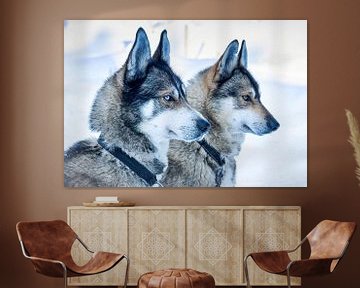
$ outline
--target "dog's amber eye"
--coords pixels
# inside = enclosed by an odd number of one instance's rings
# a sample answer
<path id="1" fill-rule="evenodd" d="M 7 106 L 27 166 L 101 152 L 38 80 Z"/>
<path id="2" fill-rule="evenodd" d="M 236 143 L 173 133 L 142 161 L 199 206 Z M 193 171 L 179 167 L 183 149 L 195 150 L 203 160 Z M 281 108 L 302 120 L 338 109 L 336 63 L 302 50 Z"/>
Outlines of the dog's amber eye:
<path id="1" fill-rule="evenodd" d="M 163 99 L 166 101 L 174 101 L 174 98 L 173 97 L 169 95 L 165 95 L 164 97 L 163 95 Z"/>
<path id="2" fill-rule="evenodd" d="M 251 97 L 248 95 L 243 95 L 242 98 L 245 99 L 243 100 L 247 102 L 251 100 Z"/>

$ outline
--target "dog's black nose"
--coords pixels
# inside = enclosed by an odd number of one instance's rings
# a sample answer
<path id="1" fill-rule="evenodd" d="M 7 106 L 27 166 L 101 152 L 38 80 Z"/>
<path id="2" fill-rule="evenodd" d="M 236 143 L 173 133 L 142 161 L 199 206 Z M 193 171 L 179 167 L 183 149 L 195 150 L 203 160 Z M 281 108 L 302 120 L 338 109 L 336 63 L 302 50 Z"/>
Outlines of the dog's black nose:
<path id="1" fill-rule="evenodd" d="M 211 124 L 206 120 L 204 119 L 200 119 L 196 121 L 197 128 L 202 132 L 207 132 L 210 128 Z"/>
<path id="2" fill-rule="evenodd" d="M 278 129 L 280 126 L 280 125 L 276 119 L 271 115 L 267 116 L 266 119 L 267 123 L 266 121 L 267 127 L 271 130 L 269 131 L 274 131 Z"/>

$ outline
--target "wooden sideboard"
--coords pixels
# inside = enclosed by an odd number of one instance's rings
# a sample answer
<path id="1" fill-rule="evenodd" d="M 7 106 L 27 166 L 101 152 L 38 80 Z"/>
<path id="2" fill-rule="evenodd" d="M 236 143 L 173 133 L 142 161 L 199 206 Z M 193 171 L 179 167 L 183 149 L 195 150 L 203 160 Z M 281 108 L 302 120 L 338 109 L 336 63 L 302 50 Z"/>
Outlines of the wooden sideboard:
<path id="1" fill-rule="evenodd" d="M 243 270 L 243 257 L 251 252 L 294 248 L 301 241 L 301 207 L 295 206 L 168 206 L 109 207 L 89 208 L 81 207 L 68 207 L 68 223 L 92 250 L 108 251 L 129 254 L 130 261 L 129 285 L 136 285 L 140 275 L 146 272 L 167 268 L 182 268 L 186 267 L 207 272 L 213 275 L 217 285 L 246 285 Z M 69 285 L 103 286 L 110 285 L 122 285 L 126 263 L 121 263 L 116 268 L 104 273 L 92 276 L 69 278 Z M 253 285 L 286 285 L 286 277 L 265 273 L 258 268 L 253 262 L 249 261 L 250 280 Z M 72 250 L 73 257 L 79 263 L 85 263 L 89 258 L 89 254 L 76 242 Z M 291 281 L 296 285 L 300 285 L 300 280 L 296 277 Z M 300 258 L 301 253 L 299 249 L 292 258 Z"/>

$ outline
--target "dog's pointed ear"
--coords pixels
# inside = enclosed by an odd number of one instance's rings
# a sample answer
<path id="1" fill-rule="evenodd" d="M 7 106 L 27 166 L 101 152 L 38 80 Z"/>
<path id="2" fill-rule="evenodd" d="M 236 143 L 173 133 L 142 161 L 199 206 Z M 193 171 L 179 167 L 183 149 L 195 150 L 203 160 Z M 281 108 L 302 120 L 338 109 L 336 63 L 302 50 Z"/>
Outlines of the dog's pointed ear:
<path id="1" fill-rule="evenodd" d="M 234 69 L 236 68 L 237 64 L 237 53 L 239 46 L 239 44 L 237 40 L 233 40 L 227 47 L 225 51 L 219 60 L 215 65 L 216 65 L 216 69 L 215 73 L 214 78 L 215 81 L 219 81 L 224 80 L 230 77 Z"/>
<path id="2" fill-rule="evenodd" d="M 247 68 L 248 64 L 248 56 L 246 42 L 247 41 L 243 40 L 241 46 L 241 48 L 239 54 L 239 65 L 245 68 Z"/>
<path id="3" fill-rule="evenodd" d="M 129 54 L 128 58 L 126 62 L 125 79 L 126 81 L 131 82 L 145 77 L 147 67 L 151 58 L 150 46 L 148 38 L 143 28 L 139 28 L 136 34 L 136 38 L 133 46 Z"/>
<path id="4" fill-rule="evenodd" d="M 167 35 L 167 31 L 165 30 L 163 30 L 160 37 L 160 41 L 156 50 L 153 56 L 153 59 L 159 61 L 163 61 L 170 65 L 170 44 Z"/>

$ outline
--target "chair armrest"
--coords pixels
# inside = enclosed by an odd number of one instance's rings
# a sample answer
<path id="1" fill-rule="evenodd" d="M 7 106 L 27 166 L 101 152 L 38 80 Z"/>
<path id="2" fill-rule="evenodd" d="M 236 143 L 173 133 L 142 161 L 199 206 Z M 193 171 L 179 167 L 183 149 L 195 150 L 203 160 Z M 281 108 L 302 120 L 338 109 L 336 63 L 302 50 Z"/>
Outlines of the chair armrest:
<path id="1" fill-rule="evenodd" d="M 268 251 L 266 252 L 261 252 L 251 253 L 247 255 L 244 261 L 245 262 L 246 262 L 248 257 L 251 257 L 254 261 L 261 269 L 270 273 L 275 273 L 277 274 L 285 272 L 286 270 L 287 265 L 291 262 L 291 259 L 290 259 L 287 251 Z"/>
<path id="2" fill-rule="evenodd" d="M 244 259 L 248 258 L 252 254 L 260 253 L 262 254 L 266 254 L 270 255 L 275 253 L 276 254 L 290 253 L 294 252 L 299 248 L 306 242 L 307 238 L 306 237 L 301 240 L 301 241 L 295 248 L 286 250 L 270 251 L 261 252 L 257 252 L 249 253 Z"/>
<path id="3" fill-rule="evenodd" d="M 248 254 L 247 257 L 254 257 L 262 255 L 266 257 L 277 256 L 284 255 L 288 255 L 288 251 L 286 250 L 281 250 L 277 251 L 271 251 L 257 252 L 253 252 Z"/>
<path id="4" fill-rule="evenodd" d="M 321 258 L 317 259 L 307 259 L 291 261 L 287 266 L 287 270 L 290 276 L 297 276 L 297 277 L 317 275 L 326 274 L 328 274 L 332 272 L 332 265 L 333 261 L 337 262 L 339 258 Z"/>
<path id="5" fill-rule="evenodd" d="M 303 238 L 299 244 L 294 248 L 289 250 L 284 250 L 289 253 L 290 253 L 294 252 L 299 248 L 306 242 L 307 238 L 306 236 L 305 238 Z"/>
<path id="6" fill-rule="evenodd" d="M 48 263 L 58 264 L 62 266 L 62 268 L 66 269 L 66 265 L 62 262 L 58 260 L 49 259 L 37 257 L 30 256 L 26 256 L 26 258 L 30 259 L 32 261 L 49 262 Z"/>
<path id="7" fill-rule="evenodd" d="M 78 235 L 76 235 L 76 238 L 88 252 L 92 253 L 96 253 L 94 251 L 90 250 L 90 248 L 80 239 Z"/>
<path id="8" fill-rule="evenodd" d="M 59 264 L 64 267 L 66 268 L 65 264 L 62 261 L 50 259 L 38 257 L 28 256 L 25 257 L 33 261 L 47 262 L 55 264 Z"/>
<path id="9" fill-rule="evenodd" d="M 41 274 L 53 277 L 63 277 L 67 275 L 67 270 L 66 266 L 62 261 L 56 260 L 37 257 L 27 256 L 26 258 L 30 259 L 36 271 L 37 272 Z"/>
<path id="10" fill-rule="evenodd" d="M 66 277 L 67 271 L 66 265 L 61 261 L 57 260 L 38 257 L 30 256 L 27 252 L 22 241 L 20 241 L 20 243 L 24 257 L 31 260 L 32 264 L 33 264 L 35 269 L 38 273 L 53 277 Z"/>

